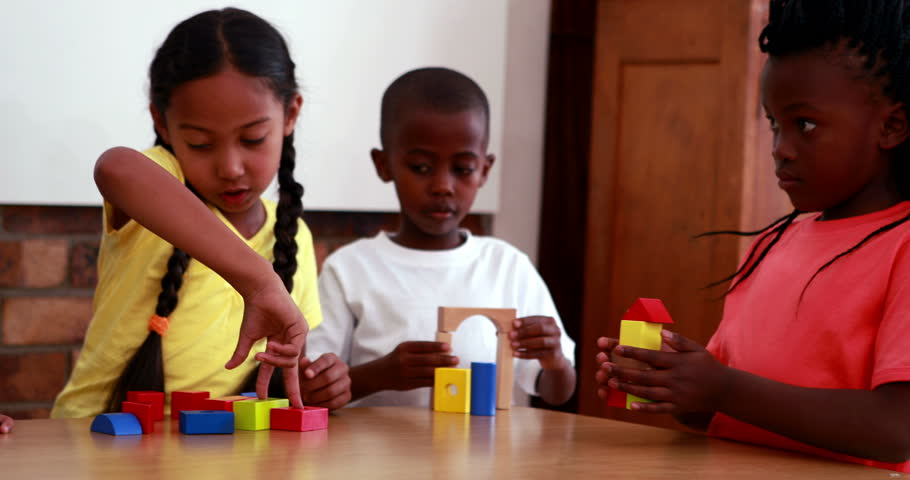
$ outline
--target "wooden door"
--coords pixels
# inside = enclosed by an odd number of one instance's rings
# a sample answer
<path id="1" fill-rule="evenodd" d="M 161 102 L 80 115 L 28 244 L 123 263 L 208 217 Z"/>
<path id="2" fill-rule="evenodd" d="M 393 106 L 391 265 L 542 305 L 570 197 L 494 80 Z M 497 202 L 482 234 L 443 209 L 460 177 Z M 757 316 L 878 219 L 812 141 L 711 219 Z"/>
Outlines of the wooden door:
<path id="1" fill-rule="evenodd" d="M 748 228 L 765 221 L 780 202 L 743 202 L 743 197 L 773 181 L 770 158 L 757 160 L 758 125 L 757 78 L 761 59 L 756 42 L 762 2 L 750 0 L 600 0 L 598 7 L 592 115 L 582 336 L 579 413 L 640 420 L 631 412 L 605 408 L 595 394 L 595 339 L 602 335 L 617 336 L 620 317 L 637 297 L 662 298 L 675 321 L 674 330 L 705 344 L 721 318 L 722 302 L 716 299 L 723 290 L 704 291 L 702 287 L 735 271 L 741 244 L 734 238 L 712 238 L 693 240 L 693 236 L 710 230 Z M 646 418 L 646 423 L 670 425 L 669 419 Z"/>

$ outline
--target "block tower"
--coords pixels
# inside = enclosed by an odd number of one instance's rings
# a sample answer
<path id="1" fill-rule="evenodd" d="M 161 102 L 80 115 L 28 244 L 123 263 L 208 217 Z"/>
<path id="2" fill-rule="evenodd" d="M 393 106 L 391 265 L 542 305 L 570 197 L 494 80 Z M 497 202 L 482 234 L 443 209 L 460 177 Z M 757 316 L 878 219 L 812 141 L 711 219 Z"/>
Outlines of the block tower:
<path id="1" fill-rule="evenodd" d="M 661 333 L 663 325 L 674 323 L 661 299 L 639 298 L 626 312 L 623 316 L 621 322 L 619 344 L 653 350 L 660 350 L 662 343 Z M 630 395 L 620 391 L 613 390 L 608 393 L 607 405 L 629 409 L 632 402 L 649 402 L 649 400 Z M 611 361 L 621 367 L 626 367 L 644 369 L 651 369 L 648 365 L 638 361 L 614 355 L 611 356 Z"/>

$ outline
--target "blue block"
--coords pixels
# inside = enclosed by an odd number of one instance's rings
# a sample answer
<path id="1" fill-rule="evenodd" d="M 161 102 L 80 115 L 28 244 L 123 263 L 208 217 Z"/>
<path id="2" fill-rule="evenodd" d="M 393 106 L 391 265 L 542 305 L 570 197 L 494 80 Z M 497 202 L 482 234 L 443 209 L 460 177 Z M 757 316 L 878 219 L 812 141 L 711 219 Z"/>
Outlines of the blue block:
<path id="1" fill-rule="evenodd" d="M 234 434 L 234 413 L 225 411 L 205 410 L 203 411 L 181 411 L 179 419 L 179 429 L 182 434 Z"/>
<path id="2" fill-rule="evenodd" d="M 490 416 L 495 415 L 496 405 L 496 363 L 487 363 L 471 362 L 471 415 Z"/>
<path id="3" fill-rule="evenodd" d="M 258 397 L 256 392 L 245 392 L 240 394 L 242 396 L 256 398 Z"/>
<path id="4" fill-rule="evenodd" d="M 91 431 L 101 433 L 120 436 L 125 435 L 142 435 L 142 429 L 138 419 L 133 413 L 107 413 L 96 416 L 91 425 Z"/>

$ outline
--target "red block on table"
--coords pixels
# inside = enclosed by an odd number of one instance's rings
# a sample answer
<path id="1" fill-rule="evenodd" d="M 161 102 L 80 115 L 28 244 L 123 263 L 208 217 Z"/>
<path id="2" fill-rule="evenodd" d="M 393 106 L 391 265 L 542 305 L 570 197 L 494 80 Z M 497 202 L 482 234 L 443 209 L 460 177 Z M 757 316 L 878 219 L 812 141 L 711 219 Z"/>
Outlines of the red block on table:
<path id="1" fill-rule="evenodd" d="M 144 403 L 152 405 L 152 421 L 164 420 L 164 412 L 165 396 L 164 392 L 152 391 L 131 391 L 127 393 L 127 401 L 132 402 Z"/>
<path id="2" fill-rule="evenodd" d="M 627 396 L 626 392 L 624 392 L 612 389 L 608 389 L 607 406 L 616 407 L 625 409 L 626 407 Z"/>
<path id="3" fill-rule="evenodd" d="M 179 411 L 186 411 L 203 410 L 202 405 L 202 401 L 209 398 L 210 393 L 203 391 L 175 391 L 171 393 L 171 419 L 179 419 Z"/>
<path id="4" fill-rule="evenodd" d="M 234 402 L 250 400 L 250 397 L 242 396 L 226 396 L 228 397 L 211 398 L 202 400 L 200 410 L 213 410 L 233 412 L 234 411 L 233 406 Z"/>
<path id="5" fill-rule="evenodd" d="M 139 421 L 143 434 L 151 434 L 154 430 L 154 420 L 153 415 L 154 406 L 149 403 L 143 403 L 127 401 L 123 401 L 121 409 L 123 413 L 130 413 L 136 416 Z"/>
<path id="6" fill-rule="evenodd" d="M 305 407 L 302 409 L 288 407 L 284 408 L 275 408 L 270 411 L 270 428 L 273 430 L 285 430 L 302 432 L 314 430 L 326 429 L 328 425 L 328 409 L 320 407 Z"/>

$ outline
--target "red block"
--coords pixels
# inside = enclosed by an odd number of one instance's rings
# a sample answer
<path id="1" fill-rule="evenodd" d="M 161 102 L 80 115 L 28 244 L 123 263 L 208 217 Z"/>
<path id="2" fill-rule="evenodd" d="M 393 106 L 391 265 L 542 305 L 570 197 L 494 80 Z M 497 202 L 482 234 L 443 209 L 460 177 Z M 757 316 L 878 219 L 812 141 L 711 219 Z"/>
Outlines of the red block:
<path id="1" fill-rule="evenodd" d="M 127 401 L 123 401 L 122 404 L 122 413 L 130 413 L 136 416 L 139 421 L 143 434 L 151 434 L 154 430 L 154 425 L 153 412 L 154 408 L 152 404 Z"/>
<path id="2" fill-rule="evenodd" d="M 131 391 L 127 393 L 127 401 L 134 402 L 152 404 L 152 419 L 156 421 L 164 419 L 164 412 L 165 396 L 164 392 L 152 391 Z"/>
<path id="3" fill-rule="evenodd" d="M 171 393 L 171 419 L 179 419 L 179 411 L 188 411 L 203 410 L 202 405 L 202 401 L 209 398 L 210 393 L 203 391 L 175 391 Z"/>
<path id="4" fill-rule="evenodd" d="M 626 407 L 627 394 L 624 392 L 612 389 L 608 389 L 607 406 L 616 407 L 625 409 Z"/>
<path id="5" fill-rule="evenodd" d="M 250 400 L 250 397 L 242 396 L 226 396 L 228 397 L 211 398 L 202 400 L 200 410 L 213 410 L 233 412 L 233 402 Z"/>
<path id="6" fill-rule="evenodd" d="M 270 428 L 274 430 L 285 430 L 302 432 L 314 430 L 326 429 L 328 426 L 328 409 L 319 407 L 305 407 L 302 409 L 288 407 L 284 408 L 275 408 L 270 411 Z"/>

